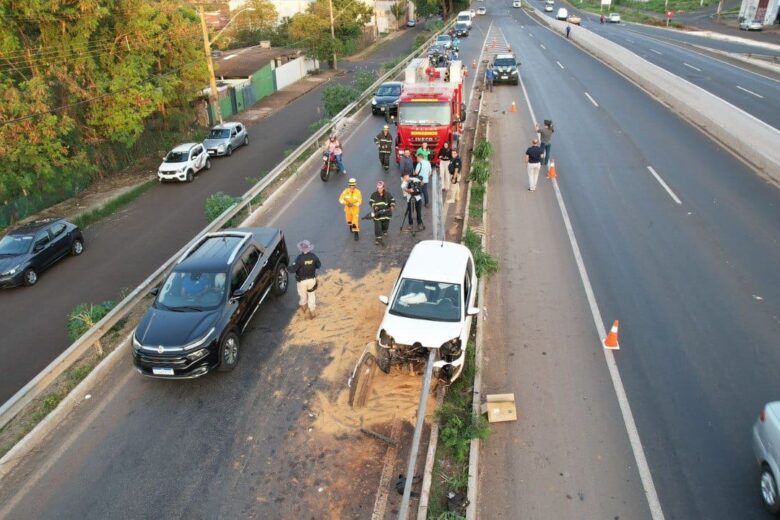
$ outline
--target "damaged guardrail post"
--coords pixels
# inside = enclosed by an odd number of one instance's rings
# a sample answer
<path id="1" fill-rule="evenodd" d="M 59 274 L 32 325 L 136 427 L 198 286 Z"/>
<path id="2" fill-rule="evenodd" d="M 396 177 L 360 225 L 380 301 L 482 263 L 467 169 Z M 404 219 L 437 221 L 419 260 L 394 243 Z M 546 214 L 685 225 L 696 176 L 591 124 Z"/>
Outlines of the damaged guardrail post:
<path id="1" fill-rule="evenodd" d="M 403 496 L 399 514 L 399 520 L 406 520 L 408 516 L 409 505 L 417 458 L 427 404 L 428 396 L 432 379 L 433 365 L 436 353 L 434 349 L 429 349 L 429 354 L 425 372 L 418 410 L 417 417 L 407 469 Z"/>

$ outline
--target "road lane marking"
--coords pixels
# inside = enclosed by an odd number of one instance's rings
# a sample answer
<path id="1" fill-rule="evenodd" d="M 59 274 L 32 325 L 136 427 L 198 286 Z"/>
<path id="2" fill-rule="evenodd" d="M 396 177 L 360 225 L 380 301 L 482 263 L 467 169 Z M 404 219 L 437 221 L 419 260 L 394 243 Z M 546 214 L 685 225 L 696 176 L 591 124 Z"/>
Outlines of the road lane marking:
<path id="1" fill-rule="evenodd" d="M 533 37 L 533 34 L 530 32 L 528 33 L 530 37 Z"/>
<path id="2" fill-rule="evenodd" d="M 545 50 L 546 50 L 546 47 L 542 44 L 540 44 L 540 47 Z"/>
<path id="3" fill-rule="evenodd" d="M 566 68 L 558 61 L 556 61 L 557 65 L 562 69 Z"/>
<path id="4" fill-rule="evenodd" d="M 657 493 L 639 434 L 614 356 L 613 351 L 604 348 L 599 344 L 596 348 L 603 351 L 629 440 L 650 512 L 652 520 L 666 520 Z M 557 179 L 553 179 L 552 183 L 578 269 L 586 294 L 599 339 L 606 337 L 606 330 L 585 266 L 558 184 Z M 528 94 L 521 76 L 520 82 L 534 125 L 538 125 Z"/>
<path id="5" fill-rule="evenodd" d="M 595 107 L 599 107 L 598 103 L 594 100 L 588 92 L 585 92 L 586 97 L 588 98 Z"/>
<path id="6" fill-rule="evenodd" d="M 700 72 L 703 71 L 699 68 L 684 62 L 683 65 L 696 71 Z"/>
<path id="7" fill-rule="evenodd" d="M 651 166 L 647 166 L 647 168 L 650 172 L 661 185 L 667 192 L 670 196 L 677 204 L 681 204 L 681 201 L 666 183 L 655 170 Z"/>
<path id="8" fill-rule="evenodd" d="M 652 52 L 653 52 L 659 55 L 663 55 L 664 54 L 659 51 L 655 49 L 652 48 L 648 49 Z"/>
<path id="9" fill-rule="evenodd" d="M 634 41 L 628 38 L 626 38 L 626 42 L 627 40 L 628 42 L 634 44 L 632 43 L 636 43 Z"/>
<path id="10" fill-rule="evenodd" d="M 765 98 L 763 96 L 745 88 L 738 85 L 737 84 L 737 88 L 743 91 L 761 99 Z"/>

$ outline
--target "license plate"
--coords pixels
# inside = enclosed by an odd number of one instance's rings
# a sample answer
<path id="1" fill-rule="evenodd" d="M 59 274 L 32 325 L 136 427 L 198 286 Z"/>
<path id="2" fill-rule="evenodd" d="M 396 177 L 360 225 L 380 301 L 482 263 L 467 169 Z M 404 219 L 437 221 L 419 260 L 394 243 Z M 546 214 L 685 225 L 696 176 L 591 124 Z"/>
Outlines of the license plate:
<path id="1" fill-rule="evenodd" d="M 174 369 L 170 368 L 153 368 L 152 371 L 154 375 L 169 376 L 173 376 L 174 374 Z"/>
<path id="2" fill-rule="evenodd" d="M 210 155 L 215 155 L 216 152 L 213 150 L 209 150 L 208 153 Z"/>
<path id="3" fill-rule="evenodd" d="M 501 79 L 508 79 L 508 76 L 504 75 L 503 76 L 502 74 Z"/>
<path id="4" fill-rule="evenodd" d="M 385 111 L 387 109 L 385 107 L 381 107 L 381 111 Z"/>

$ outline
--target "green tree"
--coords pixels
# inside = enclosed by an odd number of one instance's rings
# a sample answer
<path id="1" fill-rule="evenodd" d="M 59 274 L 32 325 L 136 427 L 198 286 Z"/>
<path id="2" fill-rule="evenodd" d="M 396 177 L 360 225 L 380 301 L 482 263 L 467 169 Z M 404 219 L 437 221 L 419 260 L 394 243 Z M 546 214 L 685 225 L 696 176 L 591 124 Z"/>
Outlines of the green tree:
<path id="1" fill-rule="evenodd" d="M 391 8 L 391 12 L 395 18 L 396 24 L 396 29 L 399 29 L 399 25 L 401 21 L 405 18 L 408 12 L 408 0 L 396 0 L 396 2 L 392 4 Z"/>
<path id="2" fill-rule="evenodd" d="M 307 7 L 306 13 L 299 13 L 292 17 L 289 28 L 290 45 L 304 47 L 309 55 L 323 61 L 331 59 L 334 52 L 338 55 L 343 55 L 345 49 L 361 35 L 364 25 L 372 20 L 373 12 L 372 8 L 360 0 L 333 0 L 333 8 L 335 41 L 330 32 L 330 6 L 328 0 L 317 0 Z"/>

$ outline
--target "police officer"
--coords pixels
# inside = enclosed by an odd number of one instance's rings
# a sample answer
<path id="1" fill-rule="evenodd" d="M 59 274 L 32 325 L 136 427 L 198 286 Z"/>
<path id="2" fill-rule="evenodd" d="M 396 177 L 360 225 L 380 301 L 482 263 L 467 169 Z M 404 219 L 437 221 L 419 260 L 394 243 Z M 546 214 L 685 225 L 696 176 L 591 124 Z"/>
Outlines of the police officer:
<path id="1" fill-rule="evenodd" d="M 374 222 L 375 242 L 378 246 L 383 244 L 383 239 L 388 233 L 389 224 L 392 217 L 392 212 L 395 207 L 395 200 L 391 193 L 385 189 L 385 184 L 382 180 L 377 183 L 377 190 L 370 195 L 369 203 L 372 209 L 371 215 Z"/>
<path id="2" fill-rule="evenodd" d="M 317 287 L 316 270 L 321 267 L 321 263 L 318 257 L 312 252 L 314 247 L 308 240 L 303 240 L 296 245 L 300 253 L 288 268 L 289 272 L 295 273 L 297 290 L 299 298 L 299 310 L 303 313 L 308 313 L 310 318 L 314 318 L 316 310 L 316 299 L 315 292 Z"/>
<path id="3" fill-rule="evenodd" d="M 383 128 L 383 130 L 373 139 L 378 148 L 380 162 L 385 172 L 389 171 L 389 161 L 392 150 L 392 144 L 393 138 L 389 131 L 389 127 L 386 123 Z"/>

